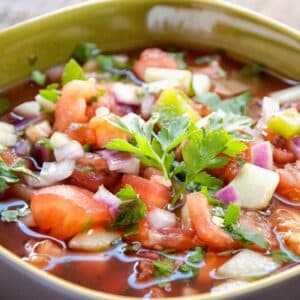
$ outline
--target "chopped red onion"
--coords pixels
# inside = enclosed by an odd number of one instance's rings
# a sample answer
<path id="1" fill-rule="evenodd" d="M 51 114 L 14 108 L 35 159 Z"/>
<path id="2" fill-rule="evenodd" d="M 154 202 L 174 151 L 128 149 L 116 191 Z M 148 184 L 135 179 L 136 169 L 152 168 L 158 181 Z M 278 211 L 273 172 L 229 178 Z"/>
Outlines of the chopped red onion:
<path id="1" fill-rule="evenodd" d="M 76 141 L 70 141 L 58 147 L 55 147 L 54 152 L 55 157 L 58 162 L 68 159 L 71 159 L 75 160 L 84 156 L 84 151 L 80 143 Z"/>
<path id="2" fill-rule="evenodd" d="M 141 113 L 144 118 L 146 118 L 150 117 L 152 110 L 152 109 L 155 99 L 156 98 L 152 95 L 147 94 L 142 98 L 141 107 Z"/>
<path id="3" fill-rule="evenodd" d="M 115 216 L 118 212 L 121 201 L 118 197 L 113 194 L 102 185 L 101 185 L 98 190 L 94 195 L 93 198 L 98 201 L 105 203 L 108 207 L 112 216 Z"/>
<path id="4" fill-rule="evenodd" d="M 107 162 L 109 170 L 112 171 L 117 171 L 130 174 L 135 174 L 136 176 L 139 172 L 140 166 L 140 161 L 128 153 L 119 152 L 117 151 L 105 150 L 101 152 L 101 153 Z"/>
<path id="5" fill-rule="evenodd" d="M 26 118 L 35 117 L 40 115 L 40 104 L 35 101 L 28 101 L 21 104 L 14 108 L 14 112 L 18 113 L 17 114 L 22 116 Z"/>
<path id="6" fill-rule="evenodd" d="M 51 150 L 45 147 L 38 143 L 35 143 L 34 146 L 33 150 L 34 156 L 37 162 L 41 165 L 45 162 L 48 162 L 52 160 L 53 155 Z"/>
<path id="7" fill-rule="evenodd" d="M 131 84 L 117 83 L 115 83 L 112 87 L 112 92 L 114 95 L 117 101 L 118 102 L 123 104 L 132 105 L 140 105 L 141 101 L 140 100 L 137 96 L 136 91 L 137 93 L 137 87 Z"/>
<path id="8" fill-rule="evenodd" d="M 263 168 L 272 170 L 273 168 L 273 160 L 272 147 L 270 142 L 268 141 L 264 141 L 266 142 L 261 142 L 256 144 L 251 147 L 251 157 L 252 163 L 258 166 Z"/>
<path id="9" fill-rule="evenodd" d="M 18 156 L 20 156 L 29 155 L 31 147 L 31 146 L 28 140 L 22 139 L 18 141 L 17 142 L 13 147 L 15 152 Z"/>
<path id="10" fill-rule="evenodd" d="M 44 120 L 45 117 L 43 115 L 39 115 L 39 116 L 27 118 L 21 118 L 23 119 L 15 122 L 15 127 L 17 131 L 21 131 L 25 129 L 27 127 L 31 125 L 40 121 Z"/>
<path id="11" fill-rule="evenodd" d="M 170 228 L 175 226 L 176 224 L 176 216 L 175 214 L 163 209 L 157 208 L 155 208 L 148 213 L 148 219 L 149 223 L 153 229 L 157 229 Z"/>
<path id="12" fill-rule="evenodd" d="M 45 162 L 39 175 L 38 174 L 36 178 L 30 176 L 26 176 L 25 178 L 28 185 L 32 187 L 42 187 L 50 185 L 64 180 L 71 176 L 75 167 L 75 162 L 72 160 L 65 160 L 57 163 L 55 162 Z"/>
<path id="13" fill-rule="evenodd" d="M 237 193 L 234 187 L 230 184 L 228 184 L 228 185 L 224 187 L 215 194 L 214 197 L 219 200 L 226 204 L 228 204 L 231 202 L 236 202 L 238 197 Z"/>

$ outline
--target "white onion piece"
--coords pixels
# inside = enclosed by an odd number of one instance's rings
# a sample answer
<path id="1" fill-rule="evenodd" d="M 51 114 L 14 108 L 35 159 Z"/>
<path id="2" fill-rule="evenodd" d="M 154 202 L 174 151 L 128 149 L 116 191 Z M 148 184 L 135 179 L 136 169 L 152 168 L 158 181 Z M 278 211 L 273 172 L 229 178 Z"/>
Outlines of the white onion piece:
<path id="1" fill-rule="evenodd" d="M 196 74 L 194 74 L 192 78 L 192 87 L 195 94 L 195 96 L 200 96 L 209 91 L 211 87 L 211 83 L 210 79 L 207 75 L 198 73 Z"/>
<path id="2" fill-rule="evenodd" d="M 180 81 L 176 79 L 165 79 L 161 80 L 145 83 L 142 85 L 142 89 L 143 88 L 150 93 L 159 93 L 167 89 L 175 87 L 180 87 L 181 85 Z"/>
<path id="3" fill-rule="evenodd" d="M 50 185 L 64 180 L 71 176 L 75 167 L 75 162 L 72 160 L 66 160 L 57 163 L 55 162 L 44 162 L 40 173 L 36 178 L 29 176 L 25 176 L 26 181 L 29 186 L 34 187 L 42 187 Z"/>
<path id="4" fill-rule="evenodd" d="M 118 171 L 124 173 L 133 174 L 137 175 L 139 173 L 140 165 L 140 161 L 131 155 L 127 153 L 108 151 L 105 150 L 101 152 L 103 156 L 107 162 L 109 170 L 112 171 Z"/>
<path id="5" fill-rule="evenodd" d="M 50 113 L 55 111 L 56 105 L 56 104 L 50 101 L 38 94 L 35 98 L 35 100 L 40 106 L 43 111 L 48 112 Z"/>
<path id="6" fill-rule="evenodd" d="M 110 213 L 114 216 L 116 215 L 119 209 L 119 204 L 120 206 L 121 201 L 118 197 L 113 194 L 102 185 L 101 185 L 98 190 L 94 195 L 93 198 L 98 201 L 105 203 L 108 207 L 110 211 Z"/>
<path id="7" fill-rule="evenodd" d="M 118 232 L 107 231 L 104 229 L 100 228 L 96 228 L 94 229 L 90 229 L 84 233 L 80 233 L 76 235 L 70 240 L 68 244 L 69 248 L 77 250 L 87 251 L 91 251 L 93 252 L 106 250 L 107 248 L 111 247 L 113 241 L 122 237 Z"/>
<path id="8" fill-rule="evenodd" d="M 266 169 L 272 170 L 273 168 L 273 159 L 272 146 L 270 142 L 269 141 L 265 141 L 253 145 L 251 148 L 251 160 L 253 164 Z"/>
<path id="9" fill-rule="evenodd" d="M 14 112 L 22 116 L 27 117 L 31 117 L 38 116 L 40 113 L 40 104 L 34 101 L 28 101 L 21 104 L 14 108 Z"/>
<path id="10" fill-rule="evenodd" d="M 0 131 L 0 145 L 5 147 L 9 147 L 14 145 L 17 141 L 17 138 L 16 134 L 14 134 L 6 132 Z"/>
<path id="11" fill-rule="evenodd" d="M 80 143 L 76 141 L 72 140 L 74 141 L 69 141 L 69 142 L 62 145 L 54 148 L 54 153 L 55 159 L 59 162 L 64 160 L 69 159 L 75 160 L 84 156 L 84 151 Z"/>
<path id="12" fill-rule="evenodd" d="M 142 98 L 141 107 L 141 115 L 145 118 L 146 118 L 150 117 L 155 100 L 154 96 L 152 95 L 147 94 Z"/>
<path id="13" fill-rule="evenodd" d="M 184 87 L 186 91 L 190 91 L 191 82 L 192 78 L 192 73 L 188 70 L 169 69 L 163 68 L 154 68 L 148 67 L 150 68 L 146 68 L 144 77 L 146 82 L 150 82 L 169 79 L 170 80 L 177 80 L 181 83 L 179 84 Z"/>
<path id="14" fill-rule="evenodd" d="M 298 85 L 296 86 L 290 87 L 285 89 L 274 92 L 270 94 L 270 97 L 279 102 L 280 104 L 288 102 L 292 102 L 298 100 L 300 100 L 300 85 Z"/>
<path id="15" fill-rule="evenodd" d="M 0 132 L 2 132 L 13 133 L 11 134 L 15 133 L 15 127 L 12 125 L 8 123 L 4 122 L 1 122 L 0 120 Z"/>
<path id="16" fill-rule="evenodd" d="M 272 272 L 281 266 L 280 264 L 274 261 L 271 257 L 267 257 L 257 252 L 251 250 L 243 249 L 241 251 L 226 262 L 220 267 L 219 267 L 217 271 L 217 275 L 228 278 L 249 278 L 253 277 L 264 276 Z"/>
<path id="17" fill-rule="evenodd" d="M 95 112 L 96 116 L 103 117 L 105 117 L 109 115 L 110 114 L 110 110 L 106 107 L 101 107 L 97 108 Z"/>
<path id="18" fill-rule="evenodd" d="M 262 115 L 264 122 L 267 122 L 272 116 L 280 111 L 280 107 L 279 102 L 269 97 L 264 97 L 262 103 Z"/>
<path id="19" fill-rule="evenodd" d="M 112 92 L 114 95 L 117 101 L 117 102 L 129 105 L 140 105 L 141 101 L 137 95 L 137 87 L 131 84 L 117 83 L 115 83 L 112 87 Z"/>
<path id="20" fill-rule="evenodd" d="M 66 134 L 59 132 L 54 132 L 51 137 L 50 139 L 50 143 L 55 147 L 59 147 L 69 142 L 70 142 L 70 138 Z"/>
<path id="21" fill-rule="evenodd" d="M 166 228 L 171 228 L 175 226 L 176 224 L 176 218 L 175 214 L 163 209 L 157 208 L 155 208 L 148 213 L 148 219 L 149 223 L 153 229 L 157 229 L 155 230 Z"/>
<path id="22" fill-rule="evenodd" d="M 53 162 L 44 162 L 40 174 L 40 176 L 49 181 L 56 182 L 61 181 L 71 176 L 75 167 L 75 162 L 72 160 L 65 160 L 57 163 Z"/>

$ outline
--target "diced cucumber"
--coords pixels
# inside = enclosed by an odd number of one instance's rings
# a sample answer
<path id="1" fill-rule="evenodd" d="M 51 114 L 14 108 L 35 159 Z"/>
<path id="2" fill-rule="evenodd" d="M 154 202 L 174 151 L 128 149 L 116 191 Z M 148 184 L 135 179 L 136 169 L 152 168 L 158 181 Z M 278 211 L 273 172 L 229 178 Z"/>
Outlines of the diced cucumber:
<path id="1" fill-rule="evenodd" d="M 251 250 L 243 249 L 239 253 L 235 255 L 220 267 L 217 270 L 217 275 L 228 278 L 233 278 L 237 279 L 242 278 L 252 278 L 264 276 L 272 272 L 281 266 L 278 262 L 276 262 L 270 257 L 265 256 L 262 254 Z"/>

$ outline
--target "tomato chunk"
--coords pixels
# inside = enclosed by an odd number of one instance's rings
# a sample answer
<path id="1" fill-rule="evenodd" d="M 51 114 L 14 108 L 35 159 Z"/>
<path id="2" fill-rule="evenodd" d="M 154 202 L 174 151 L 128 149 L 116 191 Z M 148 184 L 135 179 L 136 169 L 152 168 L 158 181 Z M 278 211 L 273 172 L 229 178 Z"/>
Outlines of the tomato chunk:
<path id="1" fill-rule="evenodd" d="M 93 199 L 93 193 L 87 190 L 70 185 L 58 185 L 44 188 L 33 194 L 31 200 L 31 208 L 34 220 L 40 229 L 50 235 L 60 239 L 67 239 L 78 233 L 88 222 L 92 222 L 94 224 L 102 224 L 109 223 L 111 220 L 110 214 L 108 209 L 104 204 Z"/>
<path id="2" fill-rule="evenodd" d="M 206 197 L 201 193 L 198 192 L 187 195 L 187 205 L 190 217 L 193 225 L 200 240 L 204 242 L 207 246 L 215 249 L 224 250 L 235 248 L 236 242 L 232 239 L 230 235 L 225 232 L 221 227 L 219 227 L 212 222 L 211 213 L 210 215 L 209 206 Z"/>
<path id="3" fill-rule="evenodd" d="M 138 176 L 126 174 L 122 177 L 121 186 L 124 187 L 128 184 L 132 186 L 136 192 L 136 193 L 140 195 L 141 200 L 145 203 L 148 208 L 158 207 L 161 208 L 165 207 L 171 199 L 171 195 L 170 190 L 166 187 L 162 185 L 152 181 L 143 178 Z"/>
<path id="4" fill-rule="evenodd" d="M 173 69 L 177 69 L 178 67 L 178 62 L 171 55 L 164 51 L 160 49 L 156 48 L 151 48 L 143 51 L 140 56 L 138 61 L 134 64 L 133 68 L 134 72 L 138 75 L 139 78 L 144 79 L 144 75 L 146 68 L 151 67 L 164 68 Z"/>

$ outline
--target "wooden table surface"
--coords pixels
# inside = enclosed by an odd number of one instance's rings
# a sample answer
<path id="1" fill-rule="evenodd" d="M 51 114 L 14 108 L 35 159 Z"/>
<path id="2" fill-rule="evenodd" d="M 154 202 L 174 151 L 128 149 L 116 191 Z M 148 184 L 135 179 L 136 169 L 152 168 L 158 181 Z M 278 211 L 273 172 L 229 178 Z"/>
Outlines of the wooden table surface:
<path id="1" fill-rule="evenodd" d="M 0 0 L 0 28 L 2 28 L 29 18 L 35 16 L 72 4 L 83 2 L 89 0 L 16 0 Z M 223 0 L 225 1 L 241 5 L 249 8 L 278 20 L 300 30 L 300 0 Z M 131 0 L 122 0 L 126 2 Z"/>

